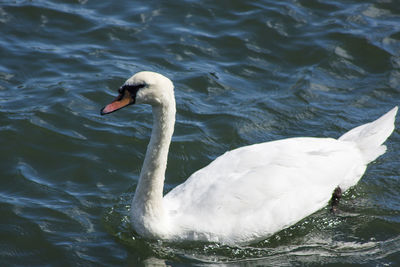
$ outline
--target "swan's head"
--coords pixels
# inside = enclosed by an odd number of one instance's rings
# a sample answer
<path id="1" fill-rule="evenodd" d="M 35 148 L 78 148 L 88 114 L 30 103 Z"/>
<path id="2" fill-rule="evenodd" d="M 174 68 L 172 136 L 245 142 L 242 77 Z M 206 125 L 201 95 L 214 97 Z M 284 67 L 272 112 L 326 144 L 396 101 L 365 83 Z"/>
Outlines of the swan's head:
<path id="1" fill-rule="evenodd" d="M 174 97 L 173 84 L 170 79 L 160 74 L 154 72 L 144 71 L 135 74 L 124 83 L 118 90 L 119 94 L 117 98 L 111 103 L 104 107 L 101 111 L 101 115 L 109 114 L 110 113 L 132 104 L 149 104 L 153 106 L 159 106 L 168 105 L 174 103 Z"/>

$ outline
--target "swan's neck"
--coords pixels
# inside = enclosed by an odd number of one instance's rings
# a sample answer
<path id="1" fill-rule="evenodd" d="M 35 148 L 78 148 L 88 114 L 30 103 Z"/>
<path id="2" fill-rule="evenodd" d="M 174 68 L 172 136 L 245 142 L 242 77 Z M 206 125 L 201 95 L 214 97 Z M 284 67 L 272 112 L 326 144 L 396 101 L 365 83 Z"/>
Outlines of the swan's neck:
<path id="1" fill-rule="evenodd" d="M 145 158 L 140 175 L 139 181 L 132 204 L 132 216 L 134 227 L 138 232 L 147 232 L 145 234 L 156 234 L 156 229 L 147 229 L 156 227 L 151 224 L 158 224 L 165 219 L 164 209 L 162 201 L 166 167 L 169 148 L 174 128 L 176 108 L 175 107 L 175 101 L 173 100 L 168 105 L 158 106 L 153 106 L 153 126 L 150 141 L 148 145 Z"/>

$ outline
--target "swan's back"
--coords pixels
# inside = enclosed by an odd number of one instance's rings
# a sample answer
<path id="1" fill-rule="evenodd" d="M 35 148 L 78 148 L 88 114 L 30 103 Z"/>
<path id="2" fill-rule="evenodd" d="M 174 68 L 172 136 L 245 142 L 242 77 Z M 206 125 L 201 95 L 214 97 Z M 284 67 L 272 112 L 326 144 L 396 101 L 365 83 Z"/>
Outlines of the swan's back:
<path id="1" fill-rule="evenodd" d="M 172 217 L 174 227 L 181 228 L 174 231 L 180 232 L 181 238 L 186 239 L 185 235 L 199 235 L 197 239 L 229 243 L 246 242 L 263 238 L 283 228 L 292 224 L 323 207 L 329 200 L 334 189 L 339 186 L 345 190 L 356 183 L 363 173 L 366 166 L 363 161 L 359 150 L 354 143 L 325 138 L 292 138 L 283 140 L 247 146 L 226 153 L 204 168 L 196 172 L 183 184 L 179 186 L 166 195 L 164 199 L 165 206 Z M 184 229 L 193 229 L 188 231 Z"/>

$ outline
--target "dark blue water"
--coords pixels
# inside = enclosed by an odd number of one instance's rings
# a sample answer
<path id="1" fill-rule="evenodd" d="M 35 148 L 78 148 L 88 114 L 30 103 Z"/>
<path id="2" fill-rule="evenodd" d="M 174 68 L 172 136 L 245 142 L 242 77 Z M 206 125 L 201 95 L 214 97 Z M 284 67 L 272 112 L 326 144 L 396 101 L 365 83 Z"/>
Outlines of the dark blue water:
<path id="1" fill-rule="evenodd" d="M 400 263 L 400 124 L 386 143 L 389 150 L 369 167 L 363 179 L 343 197 L 340 215 L 331 215 L 327 208 L 257 244 L 237 247 L 202 243 L 176 244 L 145 240 L 132 233 L 128 218 L 129 205 L 134 192 L 151 129 L 150 107 L 139 106 L 105 117 L 99 115 L 99 109 L 115 97 L 117 88 L 133 73 L 143 70 L 160 72 L 175 82 L 178 116 L 166 174 L 166 191 L 185 181 L 188 176 L 227 150 L 249 144 L 296 136 L 338 137 L 347 130 L 376 118 L 400 103 L 400 5 L 397 0 L 365 1 L 155 1 L 96 1 L 92 0 L 26 1 L 0 1 L 0 266 L 122 266 L 207 266 L 223 262 L 228 266 L 348 265 L 395 266 Z"/>

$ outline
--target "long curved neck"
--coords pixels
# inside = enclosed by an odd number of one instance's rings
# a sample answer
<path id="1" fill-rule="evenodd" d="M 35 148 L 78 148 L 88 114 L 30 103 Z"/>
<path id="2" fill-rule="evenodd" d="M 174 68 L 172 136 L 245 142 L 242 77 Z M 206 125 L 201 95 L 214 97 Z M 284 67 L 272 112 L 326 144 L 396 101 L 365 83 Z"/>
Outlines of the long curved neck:
<path id="1" fill-rule="evenodd" d="M 164 212 L 162 203 L 163 193 L 163 189 L 167 164 L 167 160 L 169 148 L 174 128 L 176 108 L 175 107 L 175 102 L 174 100 L 165 105 L 157 106 L 153 106 L 153 126 L 150 141 L 148 145 L 145 158 L 140 175 L 139 181 L 134 198 L 132 203 L 132 207 L 135 211 L 136 215 L 158 219 L 163 216 L 163 212 Z"/>

